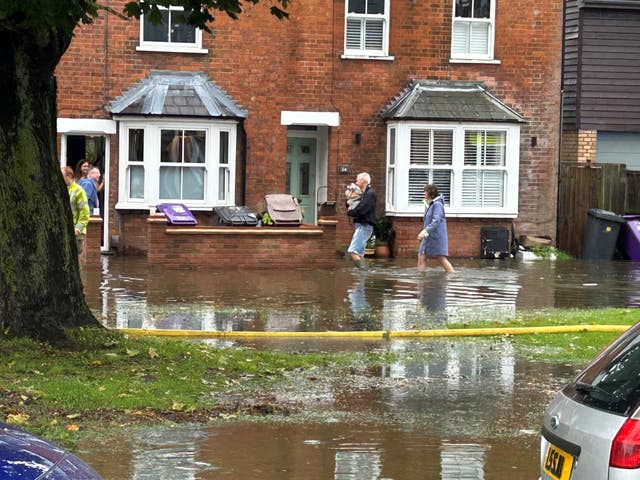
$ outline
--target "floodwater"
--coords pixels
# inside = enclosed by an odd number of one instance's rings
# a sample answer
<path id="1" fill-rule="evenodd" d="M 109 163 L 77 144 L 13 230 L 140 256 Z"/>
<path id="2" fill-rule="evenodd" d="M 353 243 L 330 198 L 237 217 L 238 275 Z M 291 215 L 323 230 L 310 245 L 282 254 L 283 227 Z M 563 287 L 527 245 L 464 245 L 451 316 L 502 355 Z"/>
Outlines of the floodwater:
<path id="1" fill-rule="evenodd" d="M 295 378 L 275 395 L 299 403 L 302 413 L 269 422 L 225 421 L 210 424 L 122 430 L 122 435 L 103 443 L 88 441 L 77 451 L 107 480 L 142 479 L 316 480 L 523 479 L 538 477 L 540 423 L 544 407 L 556 391 L 577 372 L 580 366 L 532 362 L 517 355 L 508 339 L 488 338 L 381 340 L 377 341 L 302 339 L 248 341 L 205 340 L 231 349 L 235 344 L 296 350 L 387 350 L 396 353 L 397 362 L 378 371 L 352 372 L 352 377 L 324 383 Z M 110 327 L 278 331 L 365 330 L 441 328 L 447 324 L 483 319 L 510 319 L 519 311 L 551 308 L 640 307 L 640 263 L 625 262 L 541 261 L 521 263 L 510 260 L 456 260 L 456 274 L 447 275 L 432 267 L 424 274 L 418 273 L 412 260 L 375 262 L 372 269 L 363 273 L 344 261 L 333 271 L 172 271 L 148 269 L 144 259 L 105 257 L 102 269 L 84 271 L 85 292 L 91 309 Z"/>

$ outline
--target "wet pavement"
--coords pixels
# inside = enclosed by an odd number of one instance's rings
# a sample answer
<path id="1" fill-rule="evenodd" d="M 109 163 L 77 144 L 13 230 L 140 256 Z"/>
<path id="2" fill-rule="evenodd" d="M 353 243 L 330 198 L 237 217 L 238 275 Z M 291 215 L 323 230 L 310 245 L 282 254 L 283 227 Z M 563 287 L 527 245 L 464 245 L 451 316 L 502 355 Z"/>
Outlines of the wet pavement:
<path id="1" fill-rule="evenodd" d="M 78 452 L 107 480 L 140 479 L 261 479 L 407 480 L 420 479 L 487 479 L 496 480 L 537 478 L 540 423 L 543 409 L 556 390 L 574 375 L 580 366 L 533 362 L 518 355 L 507 338 L 464 338 L 373 341 L 303 339 L 251 341 L 251 347 L 302 350 L 387 350 L 395 353 L 398 361 L 378 371 L 354 372 L 351 379 L 301 386 L 296 379 L 276 394 L 309 406 L 301 414 L 272 423 L 236 421 L 199 425 L 123 430 L 122 435 L 105 442 L 84 443 Z M 441 328 L 452 322 L 513 318 L 518 311 L 557 308 L 640 307 L 640 264 L 628 262 L 533 262 L 456 260 L 457 274 L 447 275 L 431 267 L 425 275 L 418 273 L 412 261 L 399 260 L 375 263 L 370 271 L 360 272 L 346 262 L 333 271 L 222 272 L 166 271 L 148 270 L 144 259 L 106 257 L 102 270 L 83 271 L 87 299 L 94 312 L 110 327 L 280 331 L 359 330 Z M 206 340 L 213 344 L 233 347 L 233 341 Z"/>

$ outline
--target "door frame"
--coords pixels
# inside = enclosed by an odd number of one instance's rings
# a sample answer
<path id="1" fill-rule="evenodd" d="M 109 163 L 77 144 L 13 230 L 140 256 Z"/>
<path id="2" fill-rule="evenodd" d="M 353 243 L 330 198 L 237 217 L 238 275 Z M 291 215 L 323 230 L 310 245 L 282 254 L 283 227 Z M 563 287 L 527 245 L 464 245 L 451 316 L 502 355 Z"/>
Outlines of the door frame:
<path id="1" fill-rule="evenodd" d="M 327 197 L 327 188 L 328 176 L 328 127 L 324 126 L 318 126 L 313 130 L 296 129 L 295 126 L 290 126 L 287 130 L 287 138 L 313 138 L 316 142 L 315 181 L 315 190 L 312 195 L 314 200 L 315 210 L 315 225 L 318 220 L 317 209 L 320 202 L 326 201 Z"/>
<path id="2" fill-rule="evenodd" d="M 104 184 L 104 199 L 103 238 L 101 252 L 109 251 L 110 247 L 109 222 L 110 190 L 110 165 L 111 135 L 116 135 L 116 122 L 112 120 L 85 118 L 57 118 L 57 133 L 61 135 L 60 142 L 59 162 L 61 167 L 66 166 L 67 152 L 67 136 L 102 136 L 105 138 L 104 167 L 104 171 L 102 172 Z"/>

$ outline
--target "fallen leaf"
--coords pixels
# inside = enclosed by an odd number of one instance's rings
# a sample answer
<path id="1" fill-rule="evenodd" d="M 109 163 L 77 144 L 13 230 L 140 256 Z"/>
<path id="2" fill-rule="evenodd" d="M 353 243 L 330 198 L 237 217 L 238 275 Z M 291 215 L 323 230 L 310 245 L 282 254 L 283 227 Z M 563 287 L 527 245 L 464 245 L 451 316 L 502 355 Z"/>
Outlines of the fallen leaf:
<path id="1" fill-rule="evenodd" d="M 172 410 L 180 411 L 184 409 L 185 406 L 184 403 L 176 402 L 174 401 L 172 405 Z"/>
<path id="2" fill-rule="evenodd" d="M 138 355 L 139 355 L 139 351 L 138 351 L 131 349 L 126 349 L 126 352 L 129 357 L 134 357 Z"/>
<path id="3" fill-rule="evenodd" d="M 151 346 L 148 350 L 148 354 L 150 358 L 158 358 L 159 356 L 156 349 L 152 347 Z"/>
<path id="4" fill-rule="evenodd" d="M 6 420 L 6 422 L 12 424 L 21 425 L 26 424 L 29 418 L 29 415 L 23 413 L 19 413 L 17 414 L 11 414 L 7 415 Z"/>
<path id="5" fill-rule="evenodd" d="M 65 429 L 69 431 L 77 431 L 81 428 L 76 424 L 70 424 L 66 426 L 65 425 Z"/>

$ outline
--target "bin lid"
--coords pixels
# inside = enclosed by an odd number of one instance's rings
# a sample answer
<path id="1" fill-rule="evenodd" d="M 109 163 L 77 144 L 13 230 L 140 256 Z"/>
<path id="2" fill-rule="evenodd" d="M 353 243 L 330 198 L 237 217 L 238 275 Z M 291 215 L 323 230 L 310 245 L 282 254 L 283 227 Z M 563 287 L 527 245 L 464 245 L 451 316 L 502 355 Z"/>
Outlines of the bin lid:
<path id="1" fill-rule="evenodd" d="M 626 223 L 626 219 L 622 216 L 618 215 L 613 212 L 594 208 L 592 208 L 587 211 L 588 215 L 590 215 L 596 218 L 607 220 L 620 223 Z"/>

